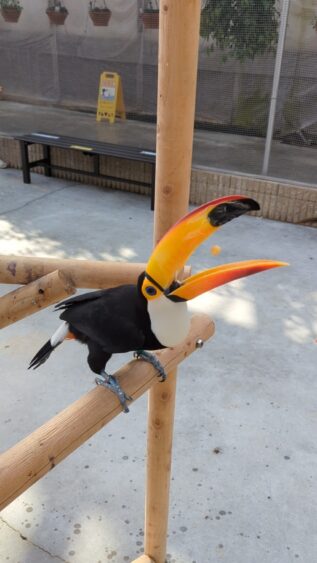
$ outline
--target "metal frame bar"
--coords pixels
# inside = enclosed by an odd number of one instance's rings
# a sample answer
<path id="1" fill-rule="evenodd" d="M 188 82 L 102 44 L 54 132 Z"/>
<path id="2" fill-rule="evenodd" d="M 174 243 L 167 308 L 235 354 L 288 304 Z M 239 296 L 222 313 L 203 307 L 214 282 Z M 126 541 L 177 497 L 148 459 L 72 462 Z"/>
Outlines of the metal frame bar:
<path id="1" fill-rule="evenodd" d="M 286 35 L 289 8 L 290 0 L 283 0 L 281 16 L 281 20 L 276 55 L 272 89 L 269 114 L 263 162 L 262 169 L 262 174 L 267 176 L 273 136 L 274 123 L 276 112 L 276 107 L 279 85 L 280 80 L 282 59 L 283 55 Z"/>

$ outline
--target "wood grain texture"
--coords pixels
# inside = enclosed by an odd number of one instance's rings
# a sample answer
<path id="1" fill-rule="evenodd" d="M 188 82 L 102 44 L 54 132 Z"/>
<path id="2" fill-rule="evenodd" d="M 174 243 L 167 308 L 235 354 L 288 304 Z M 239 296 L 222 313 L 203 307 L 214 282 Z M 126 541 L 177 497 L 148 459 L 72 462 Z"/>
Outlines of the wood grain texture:
<path id="1" fill-rule="evenodd" d="M 0 298 L 0 328 L 3 328 L 52 304 L 56 303 L 69 296 L 75 293 L 75 289 L 68 275 L 60 271 L 56 270 L 36 280 L 5 295 Z"/>
<path id="2" fill-rule="evenodd" d="M 143 555 L 134 560 L 133 561 L 132 563 L 155 563 L 155 561 L 146 555 Z"/>
<path id="3" fill-rule="evenodd" d="M 179 220 L 188 210 L 190 187 L 196 91 L 198 56 L 200 13 L 201 6 L 199 0 L 164 0 L 160 12 L 159 47 L 156 150 L 157 154 L 155 187 L 154 238 L 155 244 L 175 222 Z"/>
<path id="4" fill-rule="evenodd" d="M 146 527 L 145 552 L 150 554 L 158 563 L 165 562 L 169 506 L 170 475 L 171 471 L 174 418 L 176 394 L 177 371 L 175 368 L 165 383 L 155 389 L 152 388 L 149 395 L 148 412 L 147 457 L 147 493 L 145 501 L 145 517 Z"/>
<path id="5" fill-rule="evenodd" d="M 0 255 L 0 283 L 17 284 L 27 284 L 34 281 L 39 278 L 56 270 L 61 270 L 68 275 L 76 287 L 81 288 L 101 289 L 127 283 L 135 283 L 139 275 L 145 268 L 145 264 L 139 263 L 111 262 L 107 262 L 88 260 L 66 259 L 40 257 L 18 256 L 8 256 Z"/>
<path id="6" fill-rule="evenodd" d="M 128 416 L 123 414 L 117 398 L 113 393 L 102 387 L 98 386 L 82 397 L 24 439 L 0 455 L 0 511 L 88 439 L 117 415 Z M 171 374 L 177 365 L 196 349 L 196 342 L 199 337 L 205 341 L 214 334 L 214 323 L 205 315 L 197 315 L 192 318 L 190 333 L 185 341 L 175 348 L 162 350 L 156 353 L 166 372 Z M 154 385 L 163 388 L 164 384 L 158 383 L 157 373 L 153 366 L 141 360 L 133 360 L 124 366 L 115 374 L 126 393 L 136 399 Z"/>
<path id="7" fill-rule="evenodd" d="M 154 244 L 158 242 L 170 227 L 188 211 L 191 171 L 198 55 L 200 15 L 201 4 L 200 0 L 165 0 L 160 3 L 157 121 L 157 131 L 156 148 L 157 153 L 155 189 Z M 145 529 L 145 553 L 157 563 L 165 563 L 169 504 L 169 496 L 176 386 L 176 372 L 161 386 L 152 386 L 149 395 L 146 504 Z"/>

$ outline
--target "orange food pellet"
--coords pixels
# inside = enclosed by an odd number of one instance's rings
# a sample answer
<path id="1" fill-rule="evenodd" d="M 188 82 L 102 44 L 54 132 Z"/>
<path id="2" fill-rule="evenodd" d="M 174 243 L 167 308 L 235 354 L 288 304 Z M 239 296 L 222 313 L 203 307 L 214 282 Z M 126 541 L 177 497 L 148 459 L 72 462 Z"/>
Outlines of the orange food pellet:
<path id="1" fill-rule="evenodd" d="M 215 256 L 216 256 L 220 254 L 222 249 L 221 248 L 219 245 L 215 245 L 211 247 L 211 254 Z"/>

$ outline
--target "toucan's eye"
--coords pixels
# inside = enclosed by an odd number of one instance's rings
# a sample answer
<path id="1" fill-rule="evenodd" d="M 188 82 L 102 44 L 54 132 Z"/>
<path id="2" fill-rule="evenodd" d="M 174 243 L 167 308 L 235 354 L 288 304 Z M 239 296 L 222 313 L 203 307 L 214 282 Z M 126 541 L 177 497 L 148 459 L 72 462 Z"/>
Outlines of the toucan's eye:
<path id="1" fill-rule="evenodd" d="M 157 289 L 156 291 L 155 287 L 151 286 L 147 286 L 145 289 L 146 293 L 150 296 L 153 296 L 157 294 Z"/>

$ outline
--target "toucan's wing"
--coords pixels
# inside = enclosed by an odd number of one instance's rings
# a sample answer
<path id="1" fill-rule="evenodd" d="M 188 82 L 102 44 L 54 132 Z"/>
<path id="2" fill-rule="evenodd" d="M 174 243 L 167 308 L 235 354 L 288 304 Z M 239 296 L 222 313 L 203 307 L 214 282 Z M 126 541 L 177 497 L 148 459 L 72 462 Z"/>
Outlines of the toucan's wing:
<path id="1" fill-rule="evenodd" d="M 203 293 L 237 279 L 261 272 L 272 268 L 289 265 L 287 263 L 278 261 L 268 260 L 250 260 L 226 264 L 209 269 L 185 279 L 183 283 L 175 290 L 168 294 L 168 297 L 173 298 L 173 297 L 188 300 L 192 299 Z"/>
<path id="2" fill-rule="evenodd" d="M 55 305 L 55 310 L 58 310 L 67 309 L 73 306 L 84 303 L 85 302 L 90 302 L 100 298 L 101 297 L 109 290 L 105 289 L 104 289 L 97 291 L 93 291 L 78 295 L 63 301 Z"/>
<path id="3" fill-rule="evenodd" d="M 121 286 L 108 290 L 104 290 L 100 292 L 95 292 L 95 298 L 91 299 L 72 301 L 62 313 L 59 317 L 70 324 L 70 330 L 73 327 L 87 338 L 99 344 L 103 349 L 113 353 L 121 353 L 143 348 L 145 337 L 142 327 L 142 319 L 135 305 L 136 293 L 136 286 Z"/>

